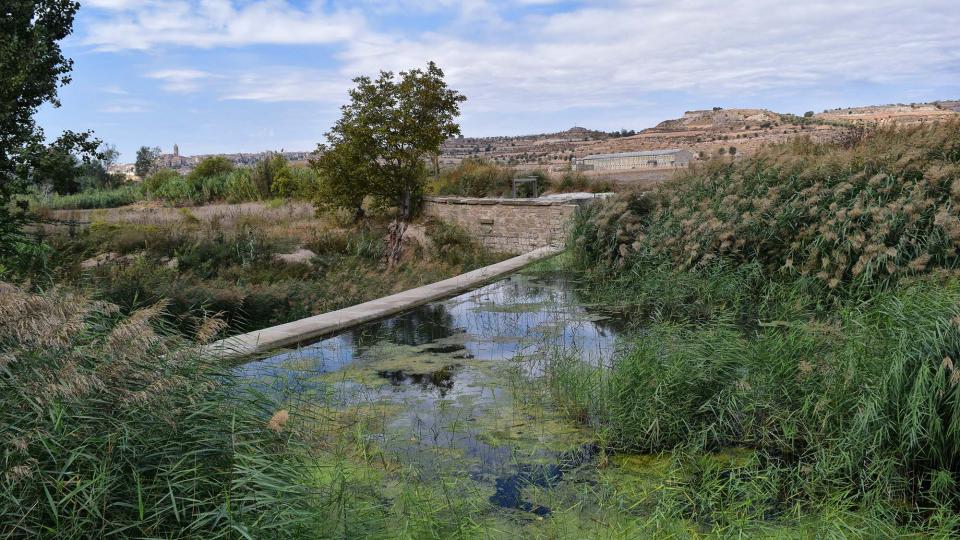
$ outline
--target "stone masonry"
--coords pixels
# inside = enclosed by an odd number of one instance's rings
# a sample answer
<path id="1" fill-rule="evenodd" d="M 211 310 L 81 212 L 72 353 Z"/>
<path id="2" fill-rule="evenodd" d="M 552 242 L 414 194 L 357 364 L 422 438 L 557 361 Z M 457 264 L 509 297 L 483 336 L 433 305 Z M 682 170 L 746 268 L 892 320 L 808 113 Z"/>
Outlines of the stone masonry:
<path id="1" fill-rule="evenodd" d="M 565 241 L 571 218 L 580 206 L 596 198 L 594 194 L 568 194 L 561 196 L 553 196 L 528 199 L 445 197 L 428 197 L 425 202 L 424 214 L 462 227 L 475 236 L 485 246 L 495 251 L 513 254 L 525 253 L 546 246 L 561 247 Z"/>

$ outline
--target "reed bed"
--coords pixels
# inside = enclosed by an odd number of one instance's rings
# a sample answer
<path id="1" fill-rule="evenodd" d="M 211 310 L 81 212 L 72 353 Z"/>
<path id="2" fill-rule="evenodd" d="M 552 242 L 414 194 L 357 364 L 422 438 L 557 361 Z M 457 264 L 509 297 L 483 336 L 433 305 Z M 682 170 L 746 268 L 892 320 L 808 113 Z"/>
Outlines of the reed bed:
<path id="1" fill-rule="evenodd" d="M 0 282 L 0 417 L 4 447 L 0 488 L 0 538 L 182 537 L 186 538 L 297 537 L 317 524 L 316 511 L 301 449 L 289 433 L 268 424 L 275 405 L 266 397 L 239 389 L 215 359 L 203 358 L 192 341 L 158 330 L 158 318 L 165 306 L 161 303 L 121 317 L 116 306 L 55 289 L 38 295 Z M 223 327 L 222 321 L 208 318 L 197 330 L 197 340 L 211 340 Z"/>
<path id="2" fill-rule="evenodd" d="M 630 349 L 603 368 L 588 367 L 557 355 L 547 371 L 552 390 L 569 416 L 595 425 L 611 451 L 674 455 L 668 486 L 656 507 L 668 515 L 696 520 L 712 532 L 745 531 L 774 522 L 819 522 L 836 536 L 952 535 L 960 532 L 960 366 L 960 282 L 955 275 L 960 237 L 952 232 L 959 219 L 954 202 L 960 177 L 960 122 L 877 131 L 848 148 L 797 141 L 772 148 L 738 163 L 714 163 L 695 169 L 650 194 L 624 197 L 581 214 L 571 237 L 571 265 L 583 272 L 591 295 L 601 303 L 613 304 L 632 317 L 635 334 Z M 716 458 L 734 451 L 747 456 L 736 465 L 717 465 Z"/>

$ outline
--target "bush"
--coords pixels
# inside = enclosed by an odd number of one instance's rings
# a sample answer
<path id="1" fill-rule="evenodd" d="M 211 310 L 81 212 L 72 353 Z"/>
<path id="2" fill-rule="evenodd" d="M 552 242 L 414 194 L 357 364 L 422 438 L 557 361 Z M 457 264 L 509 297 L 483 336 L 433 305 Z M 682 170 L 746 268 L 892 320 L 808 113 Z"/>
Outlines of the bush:
<path id="1" fill-rule="evenodd" d="M 305 167 L 287 167 L 286 172 L 275 177 L 272 186 L 271 191 L 282 197 L 304 200 L 309 200 L 313 199 L 317 192 L 319 181 L 317 173 L 311 168 Z"/>
<path id="2" fill-rule="evenodd" d="M 560 181 L 553 186 L 552 190 L 559 193 L 572 192 L 580 192 L 603 193 L 613 191 L 613 186 L 609 181 L 603 180 L 591 180 L 583 174 L 579 172 L 567 172 L 562 176 Z"/>
<path id="3" fill-rule="evenodd" d="M 163 186 L 166 182 L 182 179 L 181 175 L 177 172 L 171 169 L 161 169 L 156 172 L 148 176 L 143 180 L 142 185 L 143 189 L 148 193 L 152 195 Z"/>
<path id="4" fill-rule="evenodd" d="M 226 179 L 224 189 L 227 202 L 234 203 L 254 200 L 258 200 L 258 193 L 251 179 L 251 174 L 249 169 L 237 169 L 230 173 Z"/>
<path id="5" fill-rule="evenodd" d="M 271 198 L 276 192 L 274 187 L 277 182 L 282 186 L 287 186 L 290 182 L 290 178 L 291 174 L 289 166 L 285 158 L 280 154 L 269 154 L 253 165 L 250 171 L 250 179 L 256 191 L 258 198 L 262 200 Z"/>
<path id="6" fill-rule="evenodd" d="M 171 177 L 163 181 L 156 189 L 152 190 L 152 194 L 156 197 L 175 204 L 189 204 L 194 201 L 196 193 L 188 180 L 180 175 L 176 175 L 176 177 Z"/>
<path id="7" fill-rule="evenodd" d="M 438 180 L 434 181 L 428 187 L 430 192 L 437 195 L 452 195 L 474 197 L 499 196 L 508 196 L 511 192 L 514 173 L 511 169 L 499 166 L 480 159 L 467 158 L 461 161 L 456 168 L 443 172 Z"/>
<path id="8" fill-rule="evenodd" d="M 132 185 L 127 185 L 113 189 L 92 189 L 71 195 L 54 195 L 38 203 L 41 207 L 53 210 L 66 209 L 84 209 L 113 208 L 128 205 L 143 199 L 143 192 L 140 186 Z"/>
<path id="9" fill-rule="evenodd" d="M 228 174 L 234 170 L 234 164 L 224 156 L 212 156 L 202 159 L 191 172 L 189 176 L 192 180 L 197 179 L 201 179 L 224 175 Z"/>

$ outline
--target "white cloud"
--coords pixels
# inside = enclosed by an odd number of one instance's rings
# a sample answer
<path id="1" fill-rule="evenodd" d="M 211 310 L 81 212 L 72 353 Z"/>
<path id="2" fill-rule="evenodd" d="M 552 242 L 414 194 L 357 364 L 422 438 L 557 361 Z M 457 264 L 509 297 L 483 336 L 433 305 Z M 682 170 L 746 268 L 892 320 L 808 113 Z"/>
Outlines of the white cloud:
<path id="1" fill-rule="evenodd" d="M 152 74 L 170 91 L 190 91 L 219 77 L 220 98 L 265 101 L 342 102 L 351 76 L 421 66 L 434 59 L 447 71 L 449 83 L 471 98 L 465 107 L 474 112 L 549 111 L 558 109 L 639 106 L 654 92 L 685 92 L 713 98 L 734 97 L 859 83 L 960 85 L 960 10 L 955 9 L 955 0 L 876 0 L 872 1 L 810 0 L 800 3 L 765 0 L 718 2 L 711 0 L 632 0 L 593 2 L 553 14 L 538 9 L 521 16 L 505 2 L 493 0 L 367 0 L 359 2 L 339 4 L 336 10 L 325 9 L 320 1 L 300 9 L 280 0 L 255 0 L 238 4 L 225 0 L 168 0 L 120 10 L 92 26 L 85 42 L 101 49 L 147 49 L 167 45 L 194 47 L 339 43 L 338 67 L 325 71 L 292 67 L 269 75 L 196 72 L 197 76 L 159 72 Z M 383 18 L 390 31 L 373 31 L 365 18 L 397 9 L 425 12 L 449 11 L 446 23 L 425 33 L 390 25 L 389 15 Z M 553 0 L 519 0 L 521 4 L 548 4 Z M 121 0 L 99 0 L 99 4 L 129 4 Z"/>
<path id="2" fill-rule="evenodd" d="M 344 77 L 338 77 L 325 72 L 292 67 L 284 68 L 275 67 L 268 70 L 260 70 L 255 73 L 244 73 L 226 76 L 226 82 L 219 98 L 227 100 L 246 100 L 266 102 L 321 102 L 335 104 L 347 100 L 347 92 L 350 86 L 350 80 Z"/>
<path id="3" fill-rule="evenodd" d="M 280 0 L 260 0 L 237 5 L 228 0 L 173 0 L 136 3 L 119 0 L 100 0 L 116 11 L 92 24 L 82 42 L 100 50 L 147 49 L 167 45 L 207 48 L 221 46 L 243 46 L 257 44 L 314 44 L 338 42 L 352 38 L 362 28 L 363 18 L 348 11 L 327 12 L 319 1 L 303 10 Z"/>
<path id="4" fill-rule="evenodd" d="M 191 69 L 166 69 L 151 72 L 146 74 L 147 77 L 161 81 L 162 87 L 167 91 L 179 93 L 189 93 L 199 90 L 201 86 L 201 82 L 212 77 L 211 74 L 203 71 Z"/>
<path id="5" fill-rule="evenodd" d="M 120 114 L 135 113 L 140 113 L 148 111 L 149 109 L 143 105 L 131 104 L 110 104 L 97 109 L 103 113 L 116 113 Z"/>

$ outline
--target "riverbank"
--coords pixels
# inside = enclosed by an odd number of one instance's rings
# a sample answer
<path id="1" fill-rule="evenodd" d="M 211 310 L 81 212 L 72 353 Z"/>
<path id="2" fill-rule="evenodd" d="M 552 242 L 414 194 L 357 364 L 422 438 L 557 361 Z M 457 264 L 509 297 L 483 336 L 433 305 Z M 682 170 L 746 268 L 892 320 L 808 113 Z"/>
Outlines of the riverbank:
<path id="1" fill-rule="evenodd" d="M 124 313 L 165 300 L 168 321 L 185 334 L 194 333 L 203 317 L 215 313 L 226 322 L 228 334 L 242 333 L 320 314 L 454 276 L 505 258 L 481 247 L 461 229 L 428 219 L 411 227 L 400 264 L 388 271 L 384 263 L 383 250 L 388 221 L 373 217 L 358 223 L 335 213 L 316 218 L 312 206 L 293 201 L 279 204 L 252 203 L 176 208 L 140 206 L 101 210 L 59 211 L 55 216 L 85 222 L 76 228 L 49 225 L 37 233 L 43 243 L 23 260 L 12 279 L 28 279 L 37 286 L 62 285 L 89 291 L 94 298 L 118 305 Z"/>
<path id="2" fill-rule="evenodd" d="M 654 512 L 665 520 L 680 519 L 706 525 L 715 534 L 753 534 L 775 524 L 791 531 L 857 537 L 952 536 L 960 532 L 958 479 L 960 458 L 960 375 L 954 363 L 960 352 L 960 292 L 956 200 L 960 178 L 960 123 L 881 131 L 848 148 L 799 141 L 772 148 L 740 163 L 702 166 L 646 195 L 620 199 L 581 216 L 570 243 L 575 268 L 586 273 L 587 298 L 626 314 L 639 332 L 631 348 L 605 369 L 556 356 L 546 370 L 555 397 L 568 415 L 596 428 L 612 450 L 674 456 L 665 481 L 678 496 L 658 499 Z M 730 453 L 740 456 L 736 463 L 717 463 L 714 457 Z"/>

